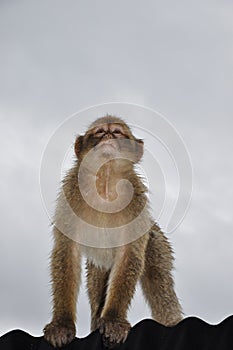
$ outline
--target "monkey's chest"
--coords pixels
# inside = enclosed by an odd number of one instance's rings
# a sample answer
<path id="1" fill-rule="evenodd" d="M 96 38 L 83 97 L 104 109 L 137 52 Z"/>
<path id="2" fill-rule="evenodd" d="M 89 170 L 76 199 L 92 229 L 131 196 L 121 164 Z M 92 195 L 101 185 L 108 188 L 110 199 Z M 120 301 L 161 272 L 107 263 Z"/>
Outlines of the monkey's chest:
<path id="1" fill-rule="evenodd" d="M 115 249 L 113 248 L 96 248 L 84 246 L 82 247 L 82 251 L 89 262 L 91 262 L 97 267 L 104 268 L 108 271 L 111 267 L 113 263 L 115 255 Z"/>

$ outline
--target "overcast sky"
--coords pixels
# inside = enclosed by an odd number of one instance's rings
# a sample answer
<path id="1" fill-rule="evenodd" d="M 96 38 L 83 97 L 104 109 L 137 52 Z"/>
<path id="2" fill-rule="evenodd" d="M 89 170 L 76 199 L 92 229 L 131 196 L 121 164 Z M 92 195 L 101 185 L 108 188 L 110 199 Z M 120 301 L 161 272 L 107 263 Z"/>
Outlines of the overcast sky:
<path id="1" fill-rule="evenodd" d="M 233 5 L 229 0 L 155 1 L 97 1 L 30 1 L 2 0 L 0 4 L 0 116 L 1 120 L 0 137 L 1 162 L 0 185 L 1 234 L 0 255 L 0 334 L 15 328 L 20 328 L 39 336 L 43 327 L 50 318 L 50 295 L 48 261 L 51 245 L 49 221 L 41 199 L 39 180 L 40 164 L 44 149 L 54 131 L 67 117 L 80 110 L 96 104 L 119 101 L 144 105 L 160 112 L 171 122 L 183 138 L 192 159 L 193 173 L 193 193 L 190 208 L 184 220 L 177 230 L 169 236 L 175 251 L 176 260 L 174 273 L 177 292 L 187 316 L 197 316 L 211 323 L 218 323 L 233 312 L 233 213 L 232 209 L 233 195 L 232 181 L 233 177 L 233 137 L 233 104 L 232 100 L 233 84 Z M 89 331 L 89 307 L 83 283 L 78 305 L 78 336 L 86 336 Z M 132 324 L 151 316 L 138 289 L 129 316 Z M 153 117 L 150 121 L 153 130 Z M 81 130 L 74 130 L 75 135 Z M 52 171 L 47 175 L 53 177 Z"/>

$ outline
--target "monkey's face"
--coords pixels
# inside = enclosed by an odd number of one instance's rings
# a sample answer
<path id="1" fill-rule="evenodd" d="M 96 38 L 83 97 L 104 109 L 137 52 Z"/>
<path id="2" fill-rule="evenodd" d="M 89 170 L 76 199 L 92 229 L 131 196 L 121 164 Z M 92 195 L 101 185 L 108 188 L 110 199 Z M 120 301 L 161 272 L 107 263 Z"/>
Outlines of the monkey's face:
<path id="1" fill-rule="evenodd" d="M 135 138 L 132 134 L 128 126 L 124 123 L 119 123 L 103 123 L 92 128 L 83 136 L 78 137 L 75 144 L 75 151 L 78 158 L 81 159 L 91 150 L 93 151 L 93 156 L 98 158 L 102 158 L 105 160 L 111 160 L 116 159 L 119 164 L 119 160 L 127 160 L 128 162 L 135 163 L 139 161 L 143 153 L 143 141 Z"/>
<path id="2" fill-rule="evenodd" d="M 95 143 L 94 150 L 101 156 L 105 157 L 106 158 L 110 158 L 113 156 L 120 155 L 120 153 L 124 145 L 124 139 L 128 139 L 127 133 L 126 135 L 122 126 L 123 125 L 117 124 L 104 124 L 93 129 L 93 137 L 95 141 Z"/>

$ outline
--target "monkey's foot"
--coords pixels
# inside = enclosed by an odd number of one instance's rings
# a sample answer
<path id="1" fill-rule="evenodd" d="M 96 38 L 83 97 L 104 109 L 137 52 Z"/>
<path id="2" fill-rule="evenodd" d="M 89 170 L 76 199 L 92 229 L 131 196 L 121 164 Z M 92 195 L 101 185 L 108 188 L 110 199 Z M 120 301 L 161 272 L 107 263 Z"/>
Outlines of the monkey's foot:
<path id="1" fill-rule="evenodd" d="M 103 343 L 105 347 L 112 348 L 118 344 L 123 343 L 124 343 L 127 337 L 131 327 L 130 323 L 127 320 L 123 319 L 118 319 L 100 318 L 98 322 L 98 326 L 100 334 L 102 334 Z"/>
<path id="2" fill-rule="evenodd" d="M 53 347 L 58 348 L 59 348 L 70 343 L 75 337 L 76 331 L 75 324 L 71 321 L 53 321 L 44 327 L 44 337 Z"/>

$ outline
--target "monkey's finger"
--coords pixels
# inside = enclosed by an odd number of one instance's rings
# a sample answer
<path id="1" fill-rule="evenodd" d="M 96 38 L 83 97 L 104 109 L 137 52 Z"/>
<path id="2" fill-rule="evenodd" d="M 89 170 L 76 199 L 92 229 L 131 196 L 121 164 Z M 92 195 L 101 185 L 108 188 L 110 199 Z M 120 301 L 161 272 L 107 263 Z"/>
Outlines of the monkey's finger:
<path id="1" fill-rule="evenodd" d="M 125 334 L 122 341 L 124 343 L 126 340 L 128 336 L 129 332 L 129 330 L 128 332 L 126 329 Z"/>

